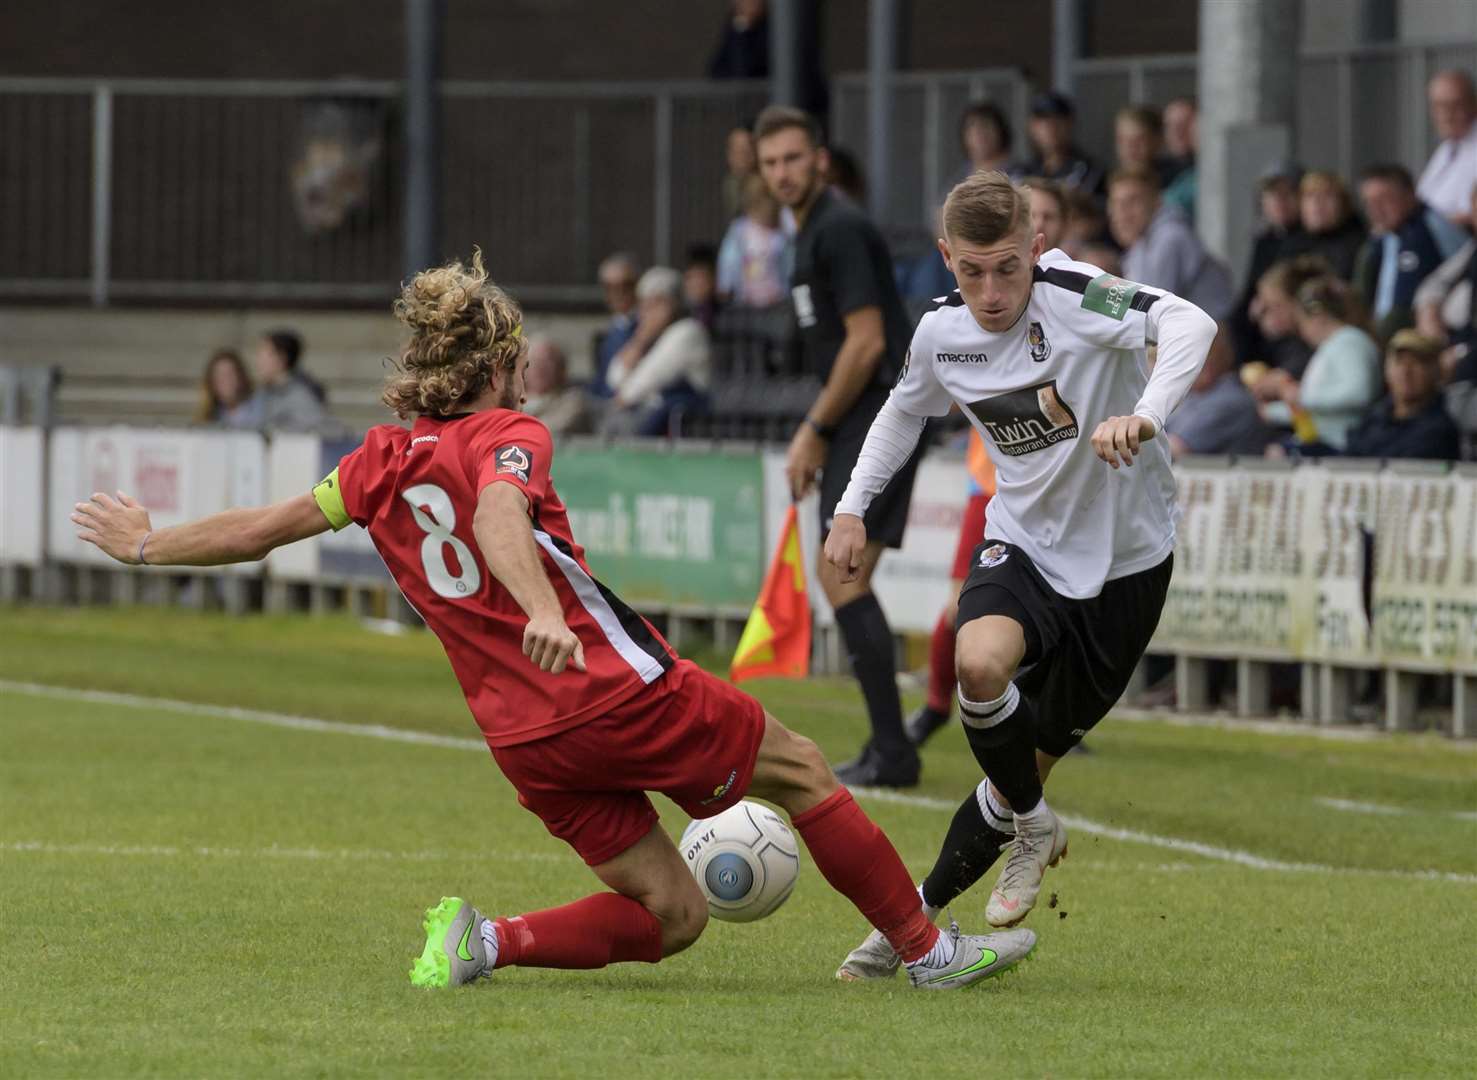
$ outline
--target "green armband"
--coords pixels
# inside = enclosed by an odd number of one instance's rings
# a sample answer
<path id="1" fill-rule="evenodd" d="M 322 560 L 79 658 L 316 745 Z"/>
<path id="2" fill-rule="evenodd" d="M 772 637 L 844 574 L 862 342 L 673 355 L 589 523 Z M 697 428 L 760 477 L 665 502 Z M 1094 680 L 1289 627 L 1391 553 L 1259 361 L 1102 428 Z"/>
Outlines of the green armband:
<path id="1" fill-rule="evenodd" d="M 334 531 L 339 531 L 349 525 L 352 520 L 345 505 L 339 480 L 339 471 L 337 467 L 312 489 L 312 495 Z"/>

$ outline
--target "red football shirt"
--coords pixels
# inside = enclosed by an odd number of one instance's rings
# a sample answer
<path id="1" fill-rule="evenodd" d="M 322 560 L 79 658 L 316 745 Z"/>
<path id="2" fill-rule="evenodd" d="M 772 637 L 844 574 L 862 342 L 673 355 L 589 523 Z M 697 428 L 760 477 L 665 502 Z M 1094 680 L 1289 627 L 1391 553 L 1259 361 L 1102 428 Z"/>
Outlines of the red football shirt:
<path id="1" fill-rule="evenodd" d="M 314 492 L 336 528 L 353 521 L 364 526 L 400 589 L 443 645 L 474 716 L 491 746 L 501 747 L 534 740 L 577 725 L 617 705 L 663 675 L 676 660 L 671 649 L 654 628 L 593 577 L 549 477 L 553 449 L 550 433 L 539 420 L 517 412 L 498 409 L 447 418 L 420 418 L 410 431 L 394 425 L 375 426 L 364 440 Z M 543 672 L 521 652 L 527 616 L 488 569 L 472 531 L 480 491 L 498 481 L 513 484 L 529 499 L 534 539 L 569 626 L 583 644 L 587 672 L 568 667 L 559 675 Z M 341 493 L 343 514 L 334 514 L 331 493 L 335 486 Z"/>

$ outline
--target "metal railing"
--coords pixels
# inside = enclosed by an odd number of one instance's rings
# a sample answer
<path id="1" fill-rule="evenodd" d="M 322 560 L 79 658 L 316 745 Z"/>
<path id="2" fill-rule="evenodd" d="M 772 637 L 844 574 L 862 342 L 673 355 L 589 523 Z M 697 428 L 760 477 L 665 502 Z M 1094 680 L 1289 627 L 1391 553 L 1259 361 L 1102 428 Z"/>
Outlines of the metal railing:
<path id="1" fill-rule="evenodd" d="M 401 88 L 394 82 L 0 79 L 0 251 L 0 297 L 129 300 L 379 302 L 392 295 L 401 274 Z M 610 251 L 631 250 L 646 262 L 674 262 L 690 242 L 719 240 L 726 222 L 721 200 L 725 134 L 734 125 L 748 122 L 767 101 L 767 83 L 574 83 L 448 82 L 443 84 L 442 249 L 449 256 L 481 245 L 492 273 L 531 302 L 595 301 L 594 266 Z M 311 112 L 327 106 L 349 116 L 365 151 L 362 190 L 338 226 L 310 232 L 294 207 L 293 170 L 303 168 Z"/>
<path id="2" fill-rule="evenodd" d="M 958 125 L 965 106 L 977 101 L 991 101 L 1009 117 L 1017 135 L 1017 145 L 1023 148 L 1031 88 L 1023 73 L 1011 67 L 970 71 L 898 73 L 892 77 L 893 108 L 892 143 L 894 153 L 885 223 L 901 231 L 916 229 L 930 237 L 933 228 L 932 215 L 949 187 L 958 179 L 963 166 Z M 869 143 L 867 107 L 868 81 L 865 73 L 839 75 L 833 82 L 832 141 L 855 154 L 859 162 L 867 162 Z"/>
<path id="3" fill-rule="evenodd" d="M 1349 178 L 1375 162 L 1398 161 L 1418 175 L 1435 144 L 1426 103 L 1426 83 L 1435 71 L 1454 67 L 1477 73 L 1477 42 L 1444 41 L 1436 42 L 1398 42 L 1301 50 L 1299 61 L 1297 114 L 1293 119 L 1295 156 L 1305 167 L 1332 170 Z M 1080 60 L 1075 65 L 1078 140 L 1084 149 L 1105 162 L 1114 158 L 1112 117 L 1120 107 L 1131 103 L 1162 104 L 1177 96 L 1193 96 L 1197 92 L 1198 60 L 1195 54 Z"/>

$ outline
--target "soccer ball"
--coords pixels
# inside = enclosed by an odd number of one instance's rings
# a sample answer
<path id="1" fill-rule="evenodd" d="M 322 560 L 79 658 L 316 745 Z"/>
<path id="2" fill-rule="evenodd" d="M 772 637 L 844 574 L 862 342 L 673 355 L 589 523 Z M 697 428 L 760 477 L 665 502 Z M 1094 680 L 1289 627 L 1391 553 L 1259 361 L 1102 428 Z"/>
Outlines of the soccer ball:
<path id="1" fill-rule="evenodd" d="M 688 867 L 707 899 L 713 917 L 730 922 L 750 922 L 766 917 L 782 905 L 795 886 L 799 868 L 799 853 L 795 836 L 785 822 L 769 808 L 746 799 L 713 818 L 693 820 L 682 834 L 680 848 Z"/>

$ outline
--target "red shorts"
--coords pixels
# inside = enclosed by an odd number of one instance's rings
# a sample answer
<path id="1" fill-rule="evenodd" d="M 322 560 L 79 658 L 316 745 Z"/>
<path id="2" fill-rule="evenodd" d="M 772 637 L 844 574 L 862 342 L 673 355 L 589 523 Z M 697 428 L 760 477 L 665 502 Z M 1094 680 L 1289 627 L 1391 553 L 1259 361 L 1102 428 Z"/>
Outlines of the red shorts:
<path id="1" fill-rule="evenodd" d="M 967 578 L 971 569 L 972 556 L 975 548 L 983 541 L 986 524 L 986 509 L 990 498 L 980 492 L 969 497 L 962 519 L 960 533 L 954 559 L 951 577 L 957 581 Z"/>
<path id="2" fill-rule="evenodd" d="M 748 790 L 765 727 L 765 713 L 758 701 L 686 660 L 679 660 L 667 674 L 612 710 L 581 725 L 535 741 L 492 749 L 497 764 L 519 793 L 519 802 L 539 817 L 552 834 L 570 844 L 590 866 L 609 861 L 645 836 L 659 816 L 645 793 L 652 790 L 668 796 L 693 818 L 711 817 L 736 804 Z"/>

